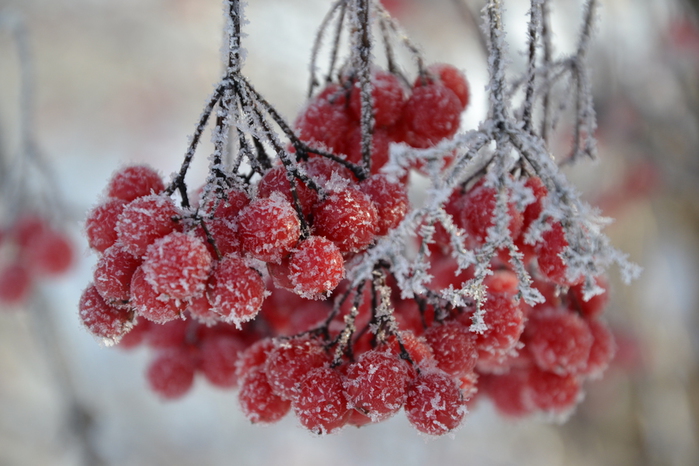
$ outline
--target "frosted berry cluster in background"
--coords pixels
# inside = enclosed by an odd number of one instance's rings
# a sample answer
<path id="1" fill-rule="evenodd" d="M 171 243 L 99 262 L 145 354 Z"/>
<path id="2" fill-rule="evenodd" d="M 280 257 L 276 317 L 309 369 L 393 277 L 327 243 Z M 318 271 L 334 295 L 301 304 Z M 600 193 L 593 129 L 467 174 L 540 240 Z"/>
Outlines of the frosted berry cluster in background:
<path id="1" fill-rule="evenodd" d="M 607 298 L 606 269 L 615 262 L 629 278 L 637 271 L 601 232 L 603 221 L 566 181 L 535 125 L 554 130 L 553 118 L 533 116 L 549 90 L 536 88 L 536 69 L 517 82 L 526 89 L 520 110 L 506 97 L 500 3 L 490 2 L 485 12 L 490 44 L 490 114 L 478 129 L 460 132 L 461 113 L 468 107 L 470 89 L 464 74 L 450 64 L 425 65 L 425 60 L 378 1 L 345 0 L 334 3 L 314 46 L 309 100 L 291 126 L 240 72 L 240 20 L 238 1 L 227 2 L 229 49 L 226 73 L 204 109 L 181 167 L 168 184 L 150 167 L 133 165 L 114 173 L 99 204 L 88 215 L 85 226 L 89 245 L 99 256 L 93 279 L 79 303 L 81 321 L 93 335 L 125 349 L 145 344 L 155 352 L 146 376 L 151 388 L 164 399 L 176 399 L 190 391 L 198 372 L 216 387 L 237 388 L 241 409 L 253 423 L 274 423 L 292 411 L 303 426 L 317 434 L 384 421 L 401 410 L 420 433 L 439 436 L 456 430 L 479 394 L 487 396 L 504 415 L 518 417 L 541 411 L 562 418 L 581 400 L 584 381 L 602 375 L 614 353 L 613 335 L 602 317 Z M 212 114 L 214 148 L 205 185 L 195 191 L 184 182 L 197 146 Z M 352 46 L 348 57 L 338 65 L 339 40 L 333 44 L 323 86 L 315 73 L 319 44 L 331 22 Z M 594 128 L 583 76 L 577 67 L 563 70 L 578 79 L 578 128 Z M 412 54 L 417 69 L 411 78 L 394 63 L 393 47 L 398 43 Z M 371 30 L 381 28 L 387 67 L 373 64 Z M 579 133 L 569 162 L 593 154 L 592 135 Z M 589 2 L 581 41 L 588 40 L 594 2 Z M 422 189 L 423 204 L 412 207 L 407 197 L 410 189 Z M 532 11 L 530 40 L 536 41 L 541 12 Z M 426 182 L 410 186 L 410 170 L 421 171 Z M 574 58 L 583 64 L 585 47 Z"/>

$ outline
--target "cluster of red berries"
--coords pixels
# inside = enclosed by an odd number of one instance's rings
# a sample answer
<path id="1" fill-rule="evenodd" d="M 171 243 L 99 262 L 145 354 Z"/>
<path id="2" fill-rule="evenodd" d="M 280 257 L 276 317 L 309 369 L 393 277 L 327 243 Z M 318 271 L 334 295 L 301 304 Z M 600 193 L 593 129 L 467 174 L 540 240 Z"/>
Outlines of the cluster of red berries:
<path id="1" fill-rule="evenodd" d="M 64 232 L 51 226 L 43 216 L 36 214 L 26 214 L 17 218 L 11 226 L 0 230 L 0 304 L 18 305 L 25 301 L 31 292 L 33 282 L 42 277 L 53 277 L 61 275 L 69 269 L 73 261 L 73 246 Z"/>

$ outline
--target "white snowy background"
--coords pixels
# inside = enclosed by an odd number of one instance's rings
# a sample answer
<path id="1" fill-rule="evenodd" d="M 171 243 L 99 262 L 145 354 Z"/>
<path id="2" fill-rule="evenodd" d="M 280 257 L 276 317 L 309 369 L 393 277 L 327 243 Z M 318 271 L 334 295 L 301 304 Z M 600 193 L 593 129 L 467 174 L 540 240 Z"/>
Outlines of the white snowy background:
<path id="1" fill-rule="evenodd" d="M 0 0 L 0 13 L 8 7 L 27 18 L 36 74 L 34 135 L 50 161 L 71 210 L 67 214 L 79 260 L 70 275 L 42 286 L 35 308 L 0 312 L 0 465 L 83 465 L 86 442 L 106 465 L 458 465 L 572 465 L 699 464 L 698 426 L 699 412 L 699 318 L 697 298 L 699 219 L 696 125 L 684 108 L 689 99 L 663 47 L 668 26 L 681 10 L 670 0 L 604 0 L 593 49 L 595 85 L 602 125 L 601 160 L 595 164 L 587 162 L 568 171 L 590 198 L 617 185 L 629 164 L 645 158 L 658 164 L 666 187 L 655 190 L 653 198 L 635 200 L 610 214 L 619 219 L 608 231 L 613 243 L 646 268 L 641 280 L 625 288 L 616 276 L 608 318 L 638 345 L 625 345 L 626 359 L 611 369 L 604 380 L 587 385 L 587 397 L 570 421 L 562 426 L 535 419 L 513 422 L 501 419 L 487 402 L 479 404 L 452 438 L 425 440 L 412 429 L 402 413 L 381 424 L 318 438 L 299 427 L 292 414 L 273 426 L 251 426 L 239 411 L 235 392 L 215 390 L 199 380 L 193 392 L 178 402 L 163 403 L 146 388 L 143 372 L 150 355 L 145 349 L 127 352 L 102 347 L 79 326 L 76 304 L 96 261 L 80 231 L 85 212 L 96 203 L 111 173 L 126 162 L 150 163 L 167 176 L 177 169 L 203 105 L 219 76 L 222 12 L 220 0 Z M 249 0 L 244 74 L 289 119 L 293 119 L 305 96 L 310 50 L 315 31 L 330 2 L 326 0 Z M 404 0 L 400 20 L 431 61 L 448 61 L 467 71 L 473 98 L 462 122 L 463 128 L 473 128 L 484 116 L 486 78 L 483 53 L 478 49 L 475 30 L 462 19 L 452 0 Z M 3 144 L 16 147 L 18 68 L 10 36 L 0 33 L 0 124 Z M 554 0 L 556 47 L 564 50 L 574 43 L 581 10 L 578 0 Z M 56 376 L 68 376 L 72 394 L 89 413 L 91 421 L 82 435 L 75 435 L 65 394 L 56 383 Z M 523 45 L 527 1 L 505 1 L 510 45 Z M 681 76 L 696 86 L 698 65 L 679 56 Z M 201 147 L 193 178 L 202 177 L 209 145 Z M 58 332 L 60 354 L 47 342 L 47 327 Z M 513 53 L 512 66 L 522 65 L 524 57 Z"/>

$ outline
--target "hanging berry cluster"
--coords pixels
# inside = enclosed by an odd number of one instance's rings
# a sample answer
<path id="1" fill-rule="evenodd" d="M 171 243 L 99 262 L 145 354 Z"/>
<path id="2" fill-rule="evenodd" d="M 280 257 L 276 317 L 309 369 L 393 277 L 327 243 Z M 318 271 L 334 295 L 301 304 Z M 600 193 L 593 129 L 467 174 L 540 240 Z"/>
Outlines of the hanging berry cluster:
<path id="1" fill-rule="evenodd" d="M 548 102 L 550 85 L 537 88 L 536 72 L 528 73 L 522 110 L 512 115 L 503 64 L 504 45 L 499 1 L 490 1 L 486 13 L 491 49 L 491 114 L 478 130 L 458 133 L 461 112 L 468 106 L 469 90 L 465 76 L 449 64 L 428 65 L 378 1 L 340 0 L 334 3 L 322 25 L 313 54 L 309 101 L 291 127 L 240 73 L 240 13 L 237 0 L 228 3 L 229 54 L 227 70 L 201 116 L 182 166 L 169 185 L 147 166 L 127 166 L 111 177 L 104 200 L 89 213 L 86 228 L 90 246 L 101 255 L 91 284 L 80 299 L 80 316 L 90 333 L 124 348 L 144 344 L 158 352 L 146 373 L 152 389 L 166 399 L 187 394 L 198 371 L 216 387 L 237 387 L 242 412 L 253 422 L 274 423 L 292 409 L 303 426 L 318 434 L 383 421 L 402 409 L 418 431 L 431 435 L 450 433 L 462 423 L 469 400 L 484 392 L 504 414 L 519 416 L 539 411 L 564 415 L 580 400 L 583 380 L 600 375 L 612 357 L 615 343 L 601 316 L 606 300 L 605 270 L 612 261 L 621 264 L 631 276 L 635 271 L 600 232 L 603 223 L 569 185 L 550 156 L 533 115 L 538 100 Z M 193 193 L 184 181 L 199 140 L 215 109 L 214 151 L 206 184 Z M 336 32 L 324 85 L 319 91 L 315 64 L 324 32 L 334 21 Z M 421 169 L 430 182 L 423 206 L 409 206 L 407 176 L 409 169 Z M 414 55 L 417 71 L 411 80 L 396 66 L 392 50 L 398 41 Z M 545 69 L 560 67 L 586 89 L 585 76 L 578 73 L 586 49 L 582 45 L 573 65 L 544 63 Z M 386 70 L 372 64 L 373 30 L 379 30 L 386 50 Z M 540 2 L 532 2 L 530 40 L 538 42 L 543 14 Z M 344 64 L 336 68 L 339 45 L 346 31 L 352 51 Z M 553 127 L 545 111 L 540 123 L 549 132 Z M 594 1 L 589 2 L 585 30 L 589 29 Z"/>

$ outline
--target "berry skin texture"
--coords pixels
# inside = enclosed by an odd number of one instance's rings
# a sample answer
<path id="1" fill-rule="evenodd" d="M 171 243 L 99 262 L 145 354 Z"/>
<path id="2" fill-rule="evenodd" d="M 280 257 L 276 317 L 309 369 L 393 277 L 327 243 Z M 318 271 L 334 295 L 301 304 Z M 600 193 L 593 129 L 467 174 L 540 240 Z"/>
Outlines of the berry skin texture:
<path id="1" fill-rule="evenodd" d="M 147 166 L 137 165 L 135 166 L 127 166 L 116 172 L 111 179 L 107 188 L 107 195 L 112 198 L 117 198 L 129 202 L 141 197 L 162 192 L 165 188 L 160 176 L 155 170 Z"/>
<path id="2" fill-rule="evenodd" d="M 478 357 L 478 352 L 476 348 L 476 335 L 470 332 L 468 328 L 457 321 L 448 321 L 443 324 L 431 327 L 425 332 L 424 336 L 431 348 L 439 368 L 451 376 L 456 377 L 462 376 L 472 371 L 475 367 Z"/>
<path id="3" fill-rule="evenodd" d="M 126 310 L 121 309 L 108 305 L 101 297 L 94 285 L 90 285 L 83 293 L 79 302 L 79 315 L 83 323 L 87 329 L 92 335 L 107 340 L 111 343 L 117 342 L 121 336 L 125 334 L 131 327 L 131 313 Z"/>
<path id="4" fill-rule="evenodd" d="M 477 185 L 466 194 L 461 215 L 463 223 L 468 233 L 481 244 L 484 243 L 487 237 L 489 228 L 494 225 L 497 199 L 497 190 L 491 187 L 482 185 Z M 512 238 L 517 238 L 521 232 L 522 224 L 522 214 L 515 209 L 514 205 L 510 204 L 508 207 L 508 214 L 510 217 L 510 222 L 508 226 L 509 231 Z"/>
<path id="5" fill-rule="evenodd" d="M 320 367 L 311 370 L 305 375 L 300 384 L 297 397 L 292 403 L 292 407 L 301 424 L 311 431 L 317 434 L 327 434 L 337 431 L 345 425 L 349 417 L 350 412 L 347 406 L 347 401 L 343 388 L 343 381 L 339 372 L 328 367 Z"/>
<path id="6" fill-rule="evenodd" d="M 375 126 L 379 127 L 384 126 L 389 126 L 397 122 L 400 117 L 404 102 L 404 96 L 402 86 L 399 80 L 394 74 L 382 70 L 378 70 L 371 76 L 373 108 L 373 112 L 375 120 Z M 355 81 L 351 92 L 349 106 L 353 117 L 358 121 L 361 119 L 361 89 L 359 81 Z"/>
<path id="7" fill-rule="evenodd" d="M 417 377 L 408 387 L 405 405 L 405 413 L 410 423 L 420 432 L 433 436 L 443 435 L 457 428 L 461 423 L 467 411 L 461 391 L 457 383 L 447 374 L 435 369 L 421 372 Z"/>
<path id="8" fill-rule="evenodd" d="M 91 210 L 87 217 L 85 224 L 85 228 L 89 246 L 98 252 L 103 252 L 117 241 L 118 235 L 116 228 L 119 216 L 128 202 L 121 199 L 112 198 L 97 206 Z"/>
<path id="9" fill-rule="evenodd" d="M 290 408 L 290 401 L 283 399 L 274 393 L 268 381 L 263 367 L 253 367 L 245 376 L 242 380 L 238 396 L 241 408 L 246 417 L 253 423 L 273 423 L 278 421 L 286 415 Z"/>
<path id="10" fill-rule="evenodd" d="M 427 69 L 428 73 L 438 77 L 442 84 L 453 92 L 458 98 L 461 104 L 463 111 L 468 105 L 470 97 L 468 83 L 463 73 L 453 66 L 448 64 L 439 63 L 430 65 Z M 422 78 L 418 77 L 416 83 Z"/>
<path id="11" fill-rule="evenodd" d="M 297 398 L 300 381 L 310 370 L 329 364 L 330 358 L 319 344 L 307 338 L 300 338 L 284 342 L 275 347 L 268 355 L 265 365 L 265 369 L 269 383 L 275 393 L 283 399 L 292 400 Z"/>
<path id="12" fill-rule="evenodd" d="M 407 192 L 404 186 L 398 183 L 392 183 L 384 175 L 374 175 L 369 178 L 360 184 L 360 190 L 369 197 L 376 207 L 378 215 L 378 221 L 376 235 L 381 236 L 385 235 L 402 221 L 408 211 L 409 203 Z"/>
<path id="13" fill-rule="evenodd" d="M 338 85 L 331 83 L 308 103 L 297 119 L 294 125 L 301 140 L 308 143 L 312 147 L 324 147 L 336 154 L 344 153 L 344 145 L 345 139 L 352 122 L 347 106 L 346 92 Z"/>
<path id="14" fill-rule="evenodd" d="M 537 314 L 527 325 L 525 343 L 536 364 L 540 368 L 560 375 L 581 373 L 586 368 L 593 340 L 588 324 L 580 317 L 573 313 L 563 309 L 549 309 Z"/>
<path id="15" fill-rule="evenodd" d="M 204 340 L 200 347 L 200 361 L 199 368 L 209 382 L 213 385 L 223 388 L 227 388 L 236 386 L 237 382 L 236 368 L 239 355 L 245 346 L 239 339 L 231 336 L 223 335 L 214 335 Z"/>
<path id="16" fill-rule="evenodd" d="M 146 279 L 153 287 L 156 292 L 163 293 L 174 299 L 188 299 L 202 294 L 205 289 L 205 284 L 211 270 L 213 260 L 203 241 L 195 236 L 178 232 L 174 232 L 156 240 L 148 247 L 142 266 Z"/>
<path id="17" fill-rule="evenodd" d="M 162 398 L 166 400 L 174 400 L 180 398 L 189 392 L 193 385 L 196 368 L 195 360 L 188 347 L 179 347 L 166 350 L 159 354 L 149 365 L 146 375 L 150 388 Z"/>
<path id="18" fill-rule="evenodd" d="M 178 225 L 173 221 L 173 217 L 177 217 L 180 213 L 171 199 L 163 196 L 155 195 L 141 197 L 128 204 L 120 214 L 116 228 L 118 234 L 118 238 L 125 250 L 137 257 L 142 257 L 151 243 L 177 229 Z"/>
<path id="19" fill-rule="evenodd" d="M 241 323 L 246 322 L 253 319 L 261 309 L 266 293 L 264 281 L 257 271 L 248 267 L 240 257 L 230 255 L 223 258 L 215 267 L 208 282 L 209 299 L 214 310 L 218 314 L 226 321 L 233 323 L 239 327 Z"/>
<path id="20" fill-rule="evenodd" d="M 530 371 L 527 384 L 529 396 L 536 407 L 542 410 L 557 413 L 565 413 L 571 410 L 579 400 L 581 392 L 581 387 L 580 382 L 576 376 L 572 375 L 558 375 L 551 372 L 544 371 L 533 366 Z"/>
<path id="21" fill-rule="evenodd" d="M 484 322 L 488 329 L 477 335 L 477 345 L 482 358 L 486 352 L 492 355 L 503 355 L 515 347 L 524 329 L 524 315 L 518 302 L 508 293 L 488 293 L 487 300 L 482 307 L 485 311 Z"/>
<path id="22" fill-rule="evenodd" d="M 414 87 L 411 96 L 406 103 L 402 114 L 407 124 L 409 130 L 413 131 L 418 136 L 426 139 L 433 145 L 445 138 L 453 136 L 459 128 L 462 106 L 456 94 L 441 83 L 434 83 Z"/>
<path id="23" fill-rule="evenodd" d="M 315 235 L 324 236 L 335 243 L 343 253 L 359 252 L 369 246 L 373 240 L 378 226 L 378 215 L 376 207 L 367 195 L 354 188 L 348 188 L 340 192 L 333 193 L 314 210 L 314 219 Z"/>
<path id="24" fill-rule="evenodd" d="M 276 192 L 280 194 L 293 206 L 293 197 L 291 191 L 291 186 L 286 174 L 286 168 L 282 165 L 278 165 L 267 171 L 258 183 L 257 192 L 259 198 L 269 198 L 272 194 Z M 312 189 L 308 187 L 301 181 L 297 179 L 295 185 L 297 196 L 301 205 L 304 216 L 307 217 L 311 214 L 312 208 L 318 201 L 318 194 Z"/>
<path id="25" fill-rule="evenodd" d="M 361 355 L 355 363 L 349 365 L 344 383 L 347 397 L 351 406 L 371 418 L 374 423 L 387 419 L 400 409 L 405 404 L 407 387 L 409 380 L 409 368 L 405 361 L 390 353 L 381 352 L 377 350 L 369 350 Z"/>
<path id="26" fill-rule="evenodd" d="M 141 263 L 141 260 L 130 254 L 117 244 L 112 246 L 106 250 L 98 262 L 94 274 L 94 283 L 97 290 L 105 301 L 110 304 L 116 306 L 127 304 L 129 300 L 130 296 L 131 281 L 134 273 Z"/>
<path id="27" fill-rule="evenodd" d="M 561 255 L 569 245 L 562 226 L 559 222 L 553 222 L 552 228 L 542 233 L 542 237 L 536 248 L 538 256 L 538 263 L 541 273 L 550 280 L 559 284 L 567 286 L 572 286 L 578 283 L 578 281 L 571 281 L 567 276 L 567 267 Z"/>
<path id="28" fill-rule="evenodd" d="M 295 293 L 307 299 L 326 299 L 328 293 L 335 289 L 344 276 L 344 262 L 340 249 L 332 242 L 324 237 L 312 236 L 300 243 L 298 247 L 292 254 L 289 261 L 289 278 Z"/>
<path id="29" fill-rule="evenodd" d="M 143 267 L 138 267 L 132 276 L 131 285 L 131 305 L 138 315 L 155 323 L 162 324 L 179 318 L 185 307 L 184 303 L 174 299 L 170 299 L 154 290 L 152 286 L 147 282 Z"/>
<path id="30" fill-rule="evenodd" d="M 296 245 L 300 236 L 300 222 L 292 205 L 282 196 L 278 194 L 272 194 L 269 198 L 261 199 L 252 202 L 249 206 L 242 210 L 238 218 L 238 232 L 244 250 L 251 254 L 255 258 L 267 262 L 279 263 L 284 256 Z"/>

